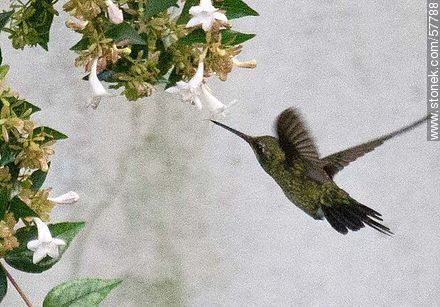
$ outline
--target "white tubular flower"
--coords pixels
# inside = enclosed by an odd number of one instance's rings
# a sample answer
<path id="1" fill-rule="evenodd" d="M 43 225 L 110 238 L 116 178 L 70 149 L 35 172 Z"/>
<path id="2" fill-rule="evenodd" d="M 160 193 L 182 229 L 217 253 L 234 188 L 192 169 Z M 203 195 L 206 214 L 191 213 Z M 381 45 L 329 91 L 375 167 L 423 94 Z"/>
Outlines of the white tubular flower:
<path id="1" fill-rule="evenodd" d="M 115 24 L 119 24 L 123 22 L 123 13 L 121 9 L 111 0 L 106 0 L 107 9 L 109 18 L 112 23 Z"/>
<path id="2" fill-rule="evenodd" d="M 47 256 L 54 258 L 59 258 L 59 246 L 66 245 L 66 242 L 60 239 L 53 238 L 47 225 L 38 218 L 34 217 L 33 219 L 37 227 L 38 233 L 38 239 L 30 241 L 26 244 L 28 249 L 34 252 L 33 257 L 33 263 L 35 264 L 41 261 Z"/>
<path id="3" fill-rule="evenodd" d="M 204 81 L 203 75 L 204 73 L 204 65 L 203 61 L 200 61 L 196 72 L 192 79 L 188 82 L 180 81 L 176 83 L 176 86 L 168 88 L 165 92 L 179 94 L 184 102 L 189 102 L 195 105 L 200 109 L 202 109 L 204 105 L 210 113 L 212 118 L 217 117 L 225 117 L 225 111 L 235 103 L 235 100 L 228 105 L 223 104 L 222 102 L 213 95 L 208 85 Z"/>
<path id="4" fill-rule="evenodd" d="M 226 105 L 225 105 L 212 94 L 210 89 L 206 84 L 202 84 L 202 91 L 206 99 L 205 98 L 206 104 L 206 106 L 211 113 L 212 114 L 216 114 L 221 113 L 226 109 Z"/>
<path id="5" fill-rule="evenodd" d="M 77 193 L 73 191 L 69 191 L 69 192 L 54 198 L 46 198 L 50 201 L 56 204 L 71 204 L 76 203 L 79 199 L 80 198 L 78 194 Z"/>
<path id="6" fill-rule="evenodd" d="M 165 92 L 179 94 L 184 102 L 189 102 L 195 105 L 200 109 L 202 109 L 202 105 L 200 97 L 202 93 L 202 86 L 204 69 L 204 65 L 203 61 L 200 61 L 197 69 L 195 74 L 192 79 L 187 82 L 183 81 L 176 82 L 176 86 L 168 88 Z"/>
<path id="7" fill-rule="evenodd" d="M 97 68 L 98 58 L 95 58 L 93 61 L 89 77 L 89 83 L 92 89 L 93 94 L 92 99 L 90 106 L 95 109 L 97 108 L 103 96 L 109 96 L 109 94 L 98 78 L 97 73 Z"/>
<path id="8" fill-rule="evenodd" d="M 211 30 L 212 27 L 215 21 L 218 20 L 223 22 L 227 22 L 228 20 L 226 16 L 213 6 L 211 0 L 201 0 L 199 6 L 194 6 L 190 8 L 189 12 L 193 17 L 189 21 L 186 26 L 187 28 L 202 25 L 202 27 L 205 32 Z"/>

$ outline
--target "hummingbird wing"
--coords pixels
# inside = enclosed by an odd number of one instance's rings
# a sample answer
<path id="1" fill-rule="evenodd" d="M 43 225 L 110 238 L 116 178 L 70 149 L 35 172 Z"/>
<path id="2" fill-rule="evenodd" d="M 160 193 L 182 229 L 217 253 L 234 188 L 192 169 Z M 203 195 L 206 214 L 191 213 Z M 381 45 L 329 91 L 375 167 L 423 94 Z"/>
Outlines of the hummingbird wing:
<path id="1" fill-rule="evenodd" d="M 425 117 L 393 132 L 383 136 L 364 143 L 339 152 L 333 154 L 325 157 L 321 159 L 324 168 L 328 175 L 332 178 L 340 171 L 346 166 L 357 159 L 357 158 L 361 157 L 367 153 L 372 151 L 376 148 L 381 145 L 386 141 L 396 136 L 400 135 L 413 129 L 421 124 L 426 121 L 428 117 Z"/>
<path id="2" fill-rule="evenodd" d="M 280 145 L 284 152 L 286 157 L 286 161 L 288 164 L 298 158 L 302 158 L 306 165 L 307 169 L 307 173 L 309 177 L 319 182 L 324 182 L 330 180 L 329 176 L 323 168 L 322 160 L 320 160 L 318 151 L 314 141 L 306 127 L 305 123 L 300 114 L 295 108 L 288 108 L 279 115 L 276 121 L 276 127 Z"/>
<path id="3" fill-rule="evenodd" d="M 276 123 L 277 132 L 281 147 L 285 153 L 288 160 L 299 156 L 305 159 L 318 164 L 321 163 L 316 145 L 307 129 L 301 116 L 297 110 L 293 108 L 288 108 L 281 113 L 278 117 Z"/>

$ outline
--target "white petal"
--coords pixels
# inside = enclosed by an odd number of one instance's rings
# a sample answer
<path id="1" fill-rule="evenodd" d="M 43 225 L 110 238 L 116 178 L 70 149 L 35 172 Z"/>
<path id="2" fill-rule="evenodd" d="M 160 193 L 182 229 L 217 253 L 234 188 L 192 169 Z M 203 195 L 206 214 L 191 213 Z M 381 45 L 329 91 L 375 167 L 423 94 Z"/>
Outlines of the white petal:
<path id="1" fill-rule="evenodd" d="M 57 204 L 71 204 L 75 203 L 79 200 L 79 196 L 76 192 L 72 191 L 70 191 L 60 196 L 53 198 L 48 198 L 48 200 Z"/>
<path id="2" fill-rule="evenodd" d="M 206 98 L 207 106 L 207 107 L 213 114 L 223 112 L 226 108 L 227 107 L 214 96 L 211 93 L 208 88 L 204 83 L 202 86 L 202 90 Z"/>
<path id="3" fill-rule="evenodd" d="M 57 245 L 52 242 L 47 248 L 47 255 L 51 257 L 52 258 L 58 258 L 59 256 L 59 250 L 58 245 Z"/>
<path id="4" fill-rule="evenodd" d="M 106 0 L 107 9 L 110 21 L 114 24 L 119 24 L 123 22 L 123 13 L 121 9 L 114 3 L 110 0 Z"/>
<path id="5" fill-rule="evenodd" d="M 41 247 L 36 250 L 33 255 L 33 263 L 35 264 L 39 262 L 46 257 L 47 253 L 46 248 L 45 248 L 41 246 Z"/>
<path id="6" fill-rule="evenodd" d="M 58 238 L 54 238 L 51 243 L 52 244 L 54 244 L 58 246 L 65 246 L 66 244 L 67 243 L 63 240 Z"/>
<path id="7" fill-rule="evenodd" d="M 194 27 L 198 25 L 202 24 L 205 18 L 201 17 L 194 17 L 190 19 L 186 25 L 186 28 L 189 28 Z"/>
<path id="8" fill-rule="evenodd" d="M 188 82 L 182 81 L 178 81 L 176 84 L 176 85 L 179 89 L 180 90 L 187 90 L 189 89 L 189 85 Z"/>
<path id="9" fill-rule="evenodd" d="M 201 0 L 200 3 L 200 7 L 204 8 L 203 9 L 203 11 L 210 13 L 216 10 L 216 9 L 213 5 L 211 0 Z"/>
<path id="10" fill-rule="evenodd" d="M 97 76 L 97 66 L 98 58 L 95 58 L 93 61 L 90 74 L 89 77 L 89 82 L 92 88 L 93 94 L 93 96 L 97 97 L 98 96 L 103 96 L 108 95 L 107 91 L 99 80 Z"/>
<path id="11" fill-rule="evenodd" d="M 43 242 L 48 242 L 52 241 L 52 236 L 48 227 L 45 223 L 41 221 L 41 219 L 34 217 L 33 219 L 36 224 L 38 232 L 38 241 Z"/>
<path id="12" fill-rule="evenodd" d="M 203 61 L 199 61 L 198 67 L 195 74 L 192 79 L 188 82 L 189 87 L 193 90 L 194 90 L 200 87 L 202 83 L 203 79 L 204 71 L 204 63 Z"/>
<path id="13" fill-rule="evenodd" d="M 203 12 L 203 8 L 200 6 L 192 6 L 189 10 L 189 14 L 194 15 L 192 16 L 199 15 Z"/>
<path id="14" fill-rule="evenodd" d="M 189 91 L 181 91 L 181 99 L 185 102 L 192 102 L 197 95 L 194 94 Z"/>
<path id="15" fill-rule="evenodd" d="M 27 243 L 27 248 L 32 251 L 36 251 L 41 244 L 42 243 L 38 240 L 32 240 Z"/>
<path id="16" fill-rule="evenodd" d="M 173 94 L 176 94 L 180 92 L 180 89 L 176 86 L 172 86 L 174 87 L 170 87 L 165 90 L 165 92 Z"/>
<path id="17" fill-rule="evenodd" d="M 223 13 L 219 12 L 214 12 L 212 16 L 213 16 L 214 19 L 222 21 L 226 21 L 225 22 L 229 20 L 227 18 Z"/>
<path id="18" fill-rule="evenodd" d="M 202 28 L 205 32 L 211 30 L 213 23 L 214 19 L 210 18 L 205 18 L 202 24 Z"/>
<path id="19" fill-rule="evenodd" d="M 194 103 L 196 107 L 200 110 L 202 109 L 202 104 L 199 96 L 195 96 L 193 100 Z"/>

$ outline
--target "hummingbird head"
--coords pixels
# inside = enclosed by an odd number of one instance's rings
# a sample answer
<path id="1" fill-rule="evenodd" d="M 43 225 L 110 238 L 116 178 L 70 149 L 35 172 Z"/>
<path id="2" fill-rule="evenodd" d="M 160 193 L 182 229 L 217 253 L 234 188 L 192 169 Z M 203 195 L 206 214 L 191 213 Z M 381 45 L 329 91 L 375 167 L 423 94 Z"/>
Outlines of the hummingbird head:
<path id="1" fill-rule="evenodd" d="M 245 134 L 236 130 L 216 121 L 210 120 L 215 124 L 235 134 L 247 142 L 251 147 L 256 155 L 258 160 L 263 167 L 266 163 L 277 160 L 284 160 L 285 158 L 284 152 L 282 151 L 277 138 L 270 136 L 265 136 L 253 137 Z"/>

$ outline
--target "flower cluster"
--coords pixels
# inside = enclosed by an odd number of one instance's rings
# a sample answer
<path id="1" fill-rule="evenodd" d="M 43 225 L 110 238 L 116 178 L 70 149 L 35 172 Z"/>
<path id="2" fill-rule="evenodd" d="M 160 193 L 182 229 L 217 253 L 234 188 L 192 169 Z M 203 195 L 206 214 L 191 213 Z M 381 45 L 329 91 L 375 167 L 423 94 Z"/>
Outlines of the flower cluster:
<path id="1" fill-rule="evenodd" d="M 31 115 L 40 109 L 22 98 L 3 85 L 8 66 L 0 66 L 0 125 L 1 129 L 0 142 L 0 257 L 5 257 L 12 250 L 20 246 L 15 234 L 16 223 L 21 219 L 27 227 L 35 221 L 39 234 L 38 239 L 43 245 L 38 245 L 36 241 L 29 242 L 28 247 L 34 252 L 34 264 L 40 261 L 47 255 L 54 257 L 58 255 L 57 245 L 62 245 L 60 240 L 53 241 L 49 232 L 45 230 L 43 221 L 48 221 L 50 212 L 56 204 L 71 203 L 76 202 L 80 197 L 74 192 L 70 192 L 58 197 L 49 197 L 51 188 L 41 188 L 50 166 L 50 157 L 54 152 L 52 147 L 56 140 L 67 138 L 64 134 L 48 127 L 38 126 L 36 122 L 31 119 Z"/>
<path id="2" fill-rule="evenodd" d="M 206 78 L 214 74 L 224 81 L 233 68 L 234 62 L 239 67 L 255 68 L 255 61 L 246 62 L 245 66 L 234 58 L 241 50 L 241 44 L 255 35 L 232 31 L 230 19 L 258 14 L 240 0 L 224 0 L 212 2 L 211 0 L 188 0 L 184 1 L 172 0 L 68 0 L 63 7 L 74 19 L 70 19 L 65 25 L 83 36 L 71 49 L 78 53 L 75 65 L 82 66 L 90 73 L 88 77 L 93 93 L 91 106 L 96 107 L 103 96 L 109 96 L 108 90 L 103 86 L 102 81 L 109 83 L 112 89 L 123 89 L 122 93 L 130 100 L 134 100 L 151 95 L 159 84 L 164 84 L 168 92 L 179 93 L 183 100 L 201 108 L 206 107 L 212 115 L 222 112 L 228 107 L 214 97 L 206 83 Z"/>

